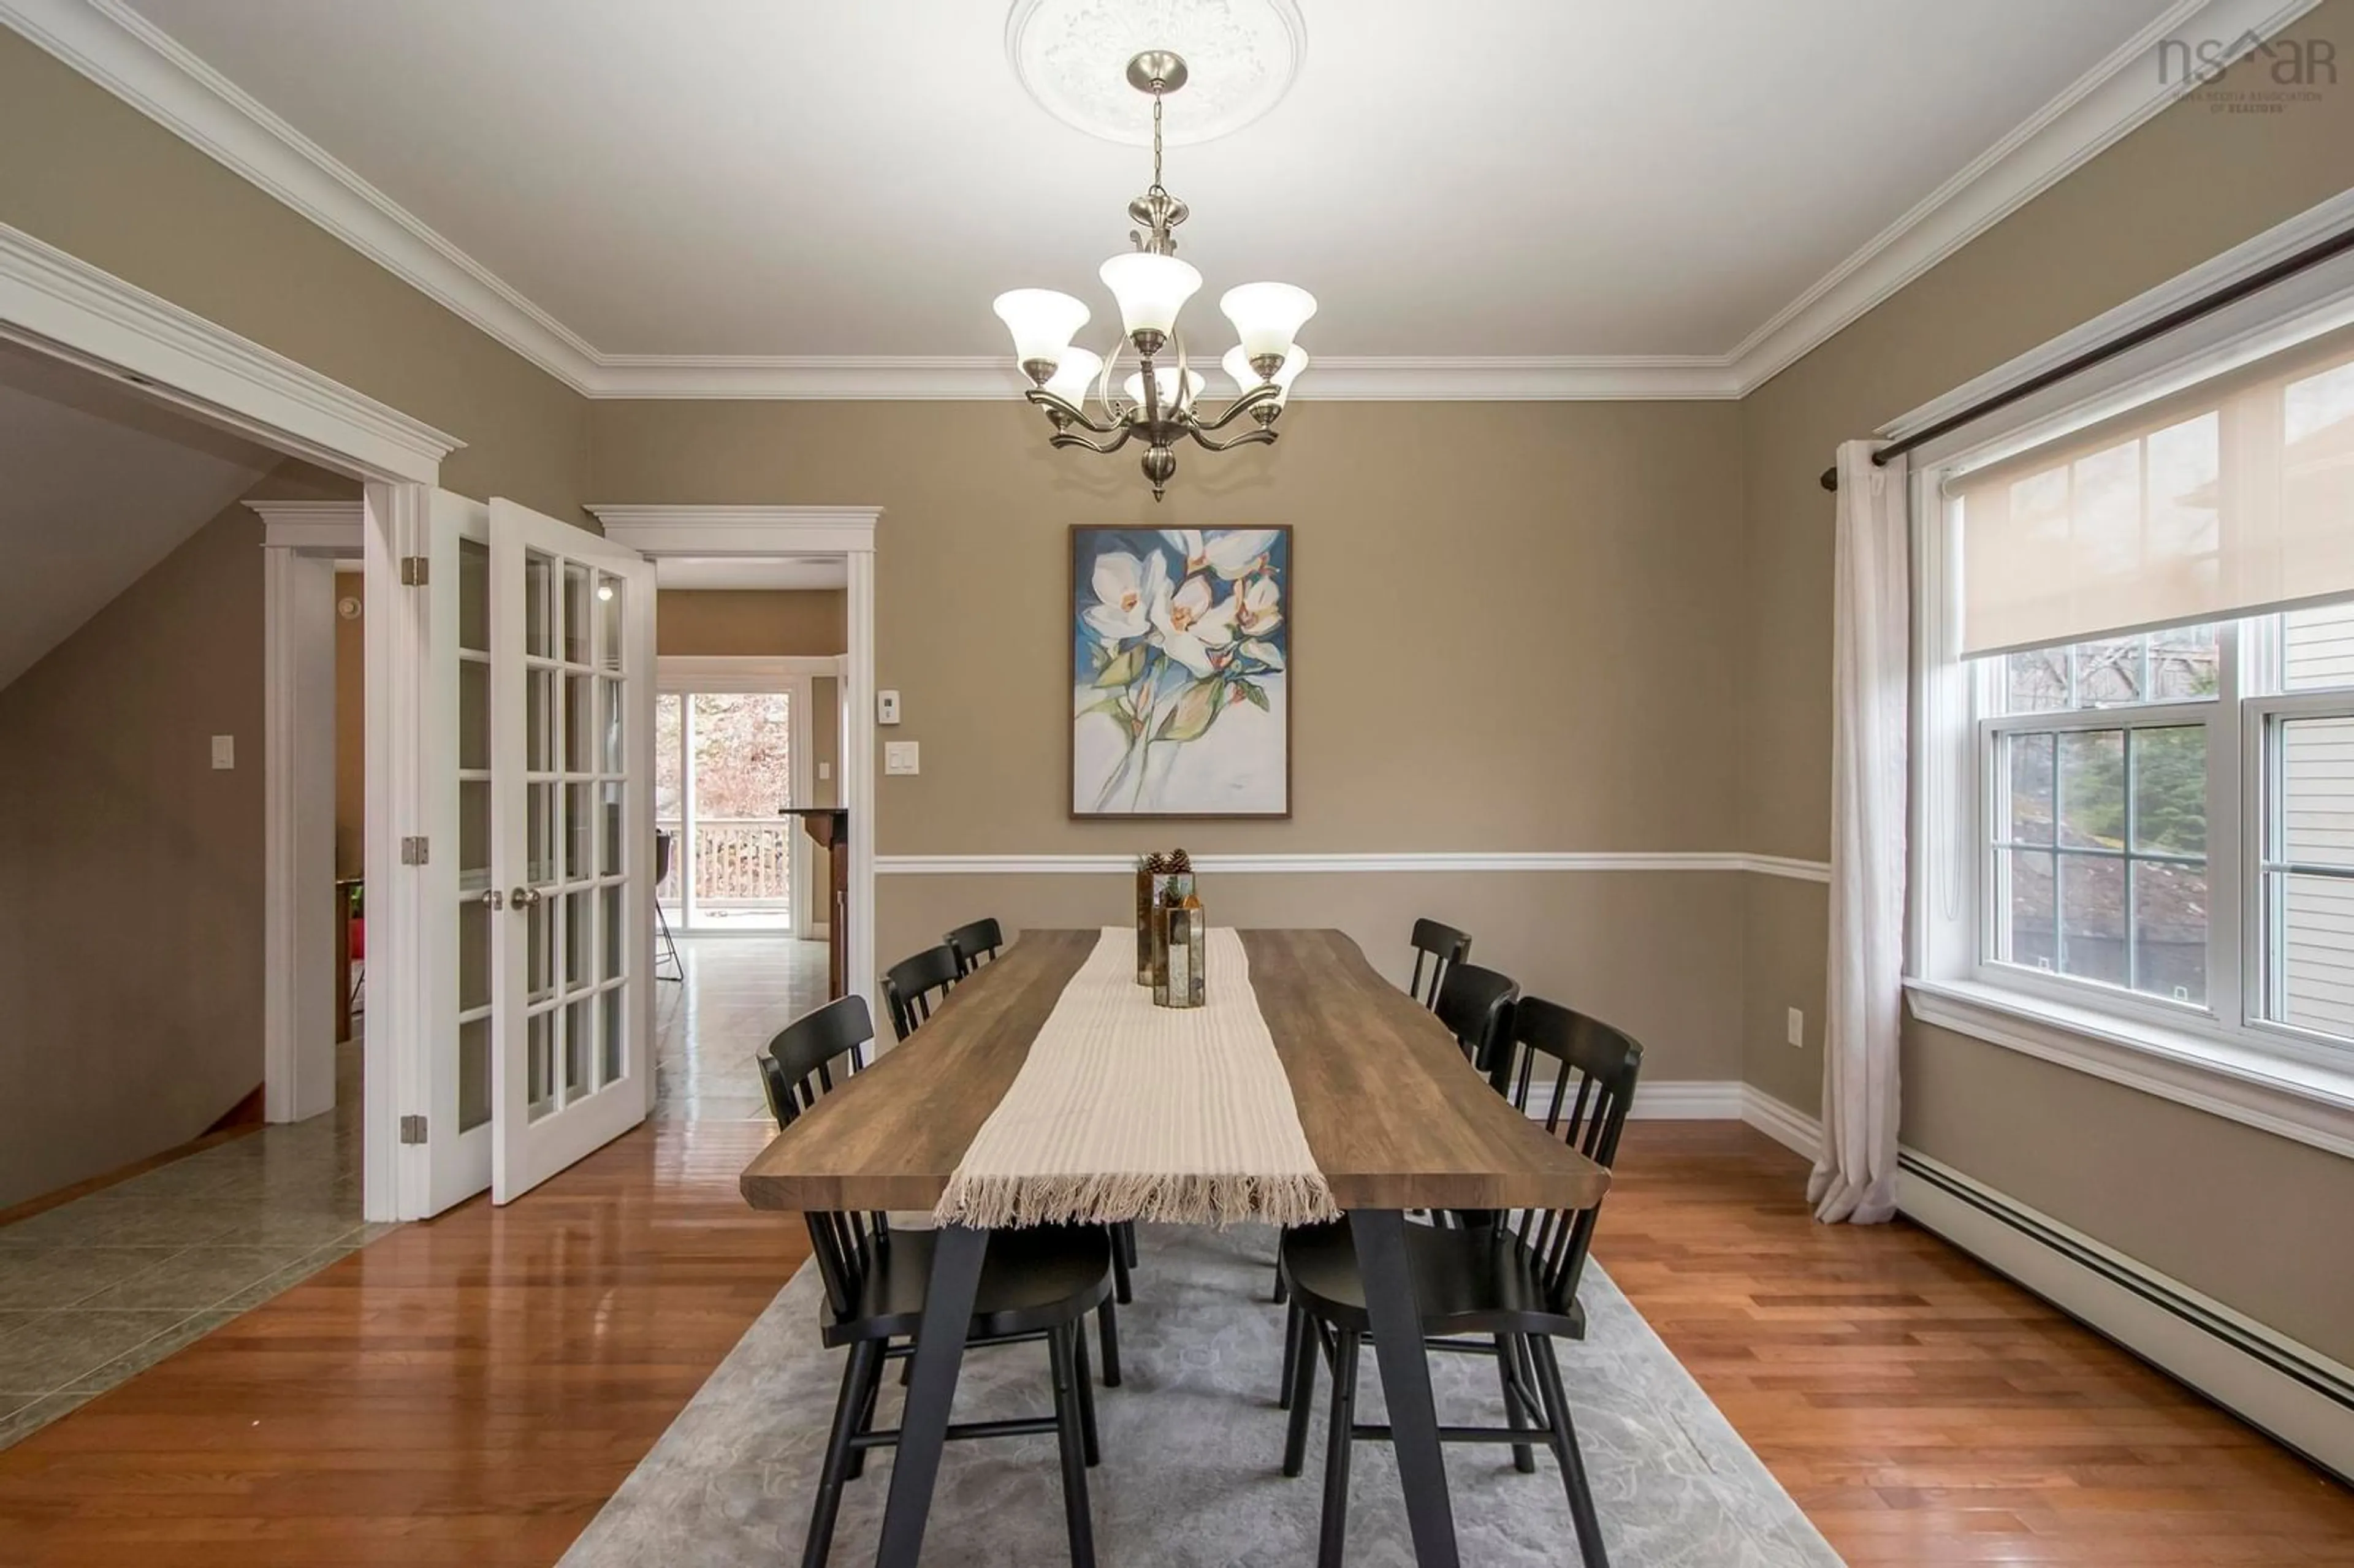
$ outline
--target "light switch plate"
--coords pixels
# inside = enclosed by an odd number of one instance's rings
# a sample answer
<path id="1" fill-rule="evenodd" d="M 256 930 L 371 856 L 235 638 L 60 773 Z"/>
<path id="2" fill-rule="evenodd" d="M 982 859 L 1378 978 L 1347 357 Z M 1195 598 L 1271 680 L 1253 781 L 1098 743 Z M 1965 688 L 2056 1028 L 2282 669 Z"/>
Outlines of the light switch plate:
<path id="1" fill-rule="evenodd" d="M 914 775 L 919 772 L 918 742 L 885 742 L 885 773 L 891 775 Z"/>
<path id="2" fill-rule="evenodd" d="M 229 735 L 217 735 L 212 736 L 210 745 L 211 767 L 217 770 L 233 769 L 235 765 L 234 736 Z"/>
<path id="3" fill-rule="evenodd" d="M 1787 1044 L 1794 1047 L 1802 1047 L 1804 1043 L 1804 1012 L 1797 1008 L 1787 1009 L 1786 1031 Z"/>
<path id="4" fill-rule="evenodd" d="M 879 691 L 877 694 L 877 723 L 881 725 L 897 725 L 900 721 L 900 699 L 898 692 L 895 689 Z"/>
<path id="5" fill-rule="evenodd" d="M 816 765 L 816 779 L 821 781 L 831 780 L 832 774 L 832 764 L 827 761 L 818 761 Z"/>

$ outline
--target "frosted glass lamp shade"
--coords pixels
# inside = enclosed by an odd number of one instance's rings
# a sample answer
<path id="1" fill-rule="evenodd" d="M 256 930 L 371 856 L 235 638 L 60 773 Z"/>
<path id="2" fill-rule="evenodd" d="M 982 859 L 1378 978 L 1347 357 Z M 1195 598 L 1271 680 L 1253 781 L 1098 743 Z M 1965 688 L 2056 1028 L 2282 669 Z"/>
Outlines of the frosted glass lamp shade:
<path id="1" fill-rule="evenodd" d="M 1244 348 L 1239 345 L 1228 351 L 1221 360 L 1222 368 L 1235 382 L 1239 391 L 1246 394 L 1257 388 L 1267 379 L 1272 379 L 1279 391 L 1274 404 L 1279 408 L 1286 402 L 1293 381 L 1309 366 L 1309 355 L 1295 344 L 1285 357 L 1285 361 L 1271 378 L 1263 378 L 1249 363 Z"/>
<path id="2" fill-rule="evenodd" d="M 1303 289 L 1279 282 L 1264 281 L 1243 284 L 1225 291 L 1219 306 L 1235 328 L 1245 358 L 1281 357 L 1290 350 L 1299 329 L 1318 309 L 1314 297 Z"/>
<path id="3" fill-rule="evenodd" d="M 1173 257 L 1136 250 L 1115 256 L 1103 263 L 1098 275 L 1119 302 L 1124 331 L 1131 336 L 1142 331 L 1166 335 L 1173 331 L 1180 309 L 1201 287 L 1202 278 L 1196 268 Z"/>
<path id="4" fill-rule="evenodd" d="M 1081 347 L 1069 347 L 1065 352 L 1053 375 L 1045 384 L 1045 390 L 1074 405 L 1082 405 L 1102 367 L 1101 356 Z"/>
<path id="5" fill-rule="evenodd" d="M 1076 298 L 1055 291 L 1040 289 L 1016 289 L 999 295 L 992 309 L 1008 328 L 1013 341 L 1017 360 L 1026 365 L 1043 363 L 1051 366 L 1060 362 L 1074 335 L 1086 325 L 1091 314 L 1087 306 Z"/>
<path id="6" fill-rule="evenodd" d="M 1158 404 L 1162 410 L 1170 409 L 1176 383 L 1176 372 L 1174 366 L 1156 366 L 1153 373 Z M 1179 406 L 1190 406 L 1195 401 L 1204 383 L 1204 376 L 1189 367 L 1184 373 L 1184 395 Z M 1141 372 L 1129 374 L 1123 382 L 1123 392 L 1130 402 L 1141 406 L 1145 398 Z"/>

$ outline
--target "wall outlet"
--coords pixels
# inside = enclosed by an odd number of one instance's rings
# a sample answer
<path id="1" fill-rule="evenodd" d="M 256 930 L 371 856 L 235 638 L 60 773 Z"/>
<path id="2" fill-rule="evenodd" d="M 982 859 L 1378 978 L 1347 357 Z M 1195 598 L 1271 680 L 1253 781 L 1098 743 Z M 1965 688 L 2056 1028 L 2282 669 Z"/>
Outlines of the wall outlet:
<path id="1" fill-rule="evenodd" d="M 1787 1009 L 1786 1030 L 1787 1044 L 1794 1047 L 1803 1047 L 1805 1036 L 1805 1016 L 1802 1011 L 1795 1007 Z"/>
<path id="2" fill-rule="evenodd" d="M 896 690 L 884 690 L 877 693 L 877 723 L 881 725 L 896 725 L 901 721 L 900 696 Z"/>
<path id="3" fill-rule="evenodd" d="M 915 775 L 919 773 L 918 742 L 887 742 L 885 747 L 885 772 L 889 775 Z"/>
<path id="4" fill-rule="evenodd" d="M 235 766 L 234 737 L 229 735 L 217 735 L 211 737 L 210 746 L 211 768 L 217 770 L 232 770 Z"/>

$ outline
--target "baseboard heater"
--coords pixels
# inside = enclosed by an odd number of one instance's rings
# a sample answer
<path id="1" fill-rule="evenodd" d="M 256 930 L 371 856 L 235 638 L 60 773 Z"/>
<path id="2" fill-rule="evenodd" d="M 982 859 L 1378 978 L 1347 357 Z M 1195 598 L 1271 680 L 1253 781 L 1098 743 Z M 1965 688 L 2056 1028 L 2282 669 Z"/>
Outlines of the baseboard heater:
<path id="1" fill-rule="evenodd" d="M 1899 1205 L 1902 1212 L 2078 1320 L 2341 1478 L 2354 1483 L 2354 1371 L 1926 1156 L 1907 1150 L 1900 1156 Z"/>

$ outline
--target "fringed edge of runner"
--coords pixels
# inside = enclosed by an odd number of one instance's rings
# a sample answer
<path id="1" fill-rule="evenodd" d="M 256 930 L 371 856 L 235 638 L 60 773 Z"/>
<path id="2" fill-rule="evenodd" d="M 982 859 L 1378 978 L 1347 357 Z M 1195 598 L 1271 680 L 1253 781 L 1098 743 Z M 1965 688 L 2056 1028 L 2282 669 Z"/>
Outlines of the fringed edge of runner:
<path id="1" fill-rule="evenodd" d="M 1276 1177 L 1225 1174 L 1215 1175 L 954 1176 L 934 1211 L 935 1223 L 992 1229 L 1057 1224 L 1104 1224 L 1134 1221 L 1226 1226 L 1244 1222 L 1294 1226 L 1337 1220 L 1341 1214 L 1321 1173 L 1311 1172 Z"/>

